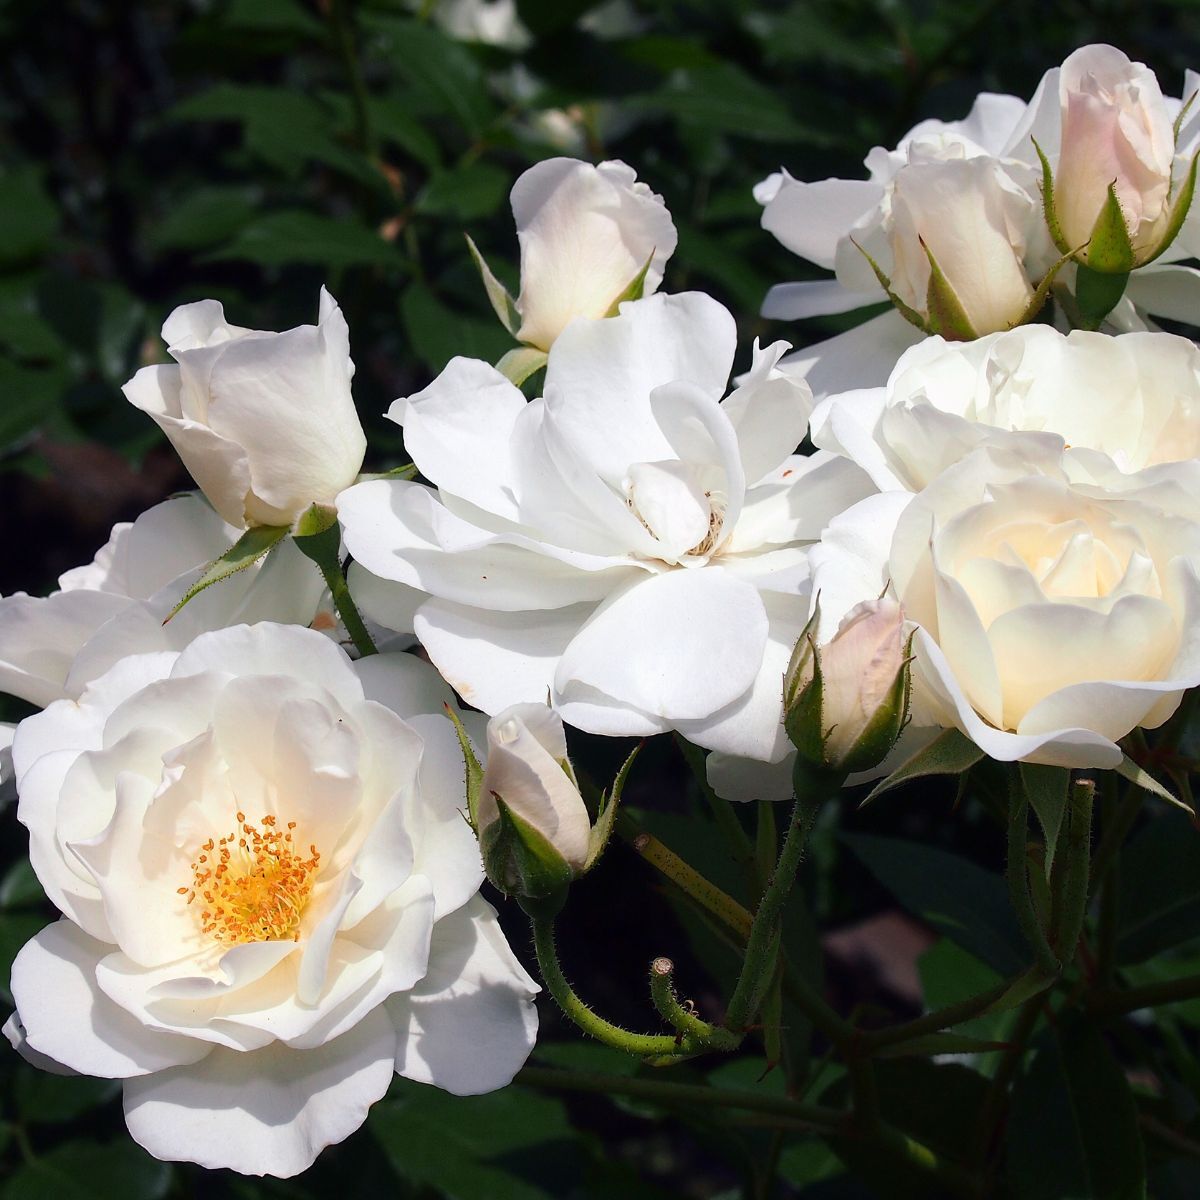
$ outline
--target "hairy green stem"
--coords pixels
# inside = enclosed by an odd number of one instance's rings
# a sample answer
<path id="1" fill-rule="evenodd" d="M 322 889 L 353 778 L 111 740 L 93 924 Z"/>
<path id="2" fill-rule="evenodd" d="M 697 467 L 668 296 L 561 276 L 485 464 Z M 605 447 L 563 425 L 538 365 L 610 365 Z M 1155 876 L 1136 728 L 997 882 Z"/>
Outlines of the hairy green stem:
<path id="1" fill-rule="evenodd" d="M 878 1030 L 864 1031 L 858 1035 L 864 1053 L 871 1054 L 883 1048 L 896 1045 L 953 1027 L 983 1014 L 1002 998 L 1027 972 L 1022 972 L 1005 980 L 991 989 L 929 1013 L 924 1016 L 905 1023 Z"/>
<path id="2" fill-rule="evenodd" d="M 379 653 L 376 646 L 351 595 L 346 578 L 340 563 L 334 562 L 331 567 L 319 563 L 326 584 L 330 590 L 338 614 L 360 656 L 367 656 Z"/>
<path id="3" fill-rule="evenodd" d="M 743 1032 L 775 968 L 775 958 L 781 930 L 781 912 L 794 881 L 803 854 L 806 841 L 817 814 L 821 797 L 800 797 L 796 800 L 778 861 L 765 889 L 752 925 L 740 974 L 727 1008 L 726 1027 L 737 1032 Z"/>
<path id="4" fill-rule="evenodd" d="M 974 1146 L 976 1159 L 985 1162 L 990 1153 L 997 1129 L 1007 1101 L 1008 1091 L 1024 1056 L 1027 1044 L 1041 1012 L 1044 1001 L 1043 993 L 1038 993 L 1026 1001 L 1019 1010 L 1015 1025 L 1008 1037 L 1009 1049 L 1004 1052 L 981 1105 L 975 1131 Z"/>
<path id="5" fill-rule="evenodd" d="M 741 1039 L 726 1029 L 710 1024 L 688 1009 L 679 1000 L 673 983 L 674 966 L 670 958 L 660 957 L 652 961 L 649 972 L 651 996 L 656 1008 L 665 1021 L 687 1038 L 697 1043 L 717 1049 L 730 1050 L 736 1049 Z"/>
<path id="6" fill-rule="evenodd" d="M 638 1057 L 669 1057 L 695 1051 L 684 1036 L 640 1034 L 626 1030 L 607 1021 L 581 1000 L 564 977 L 558 958 L 555 943 L 553 918 L 531 915 L 535 951 L 543 981 L 559 1007 L 583 1032 L 612 1047 Z"/>
<path id="7" fill-rule="evenodd" d="M 1068 799 L 1067 847 L 1054 929 L 1053 946 L 1062 963 L 1070 963 L 1074 957 L 1082 931 L 1088 903 L 1092 821 L 1095 784 L 1091 779 L 1079 779 L 1072 783 Z"/>
<path id="8" fill-rule="evenodd" d="M 1044 970 L 1057 973 L 1061 969 L 1058 960 L 1051 949 L 1044 930 L 1035 910 L 1030 892 L 1027 861 L 1028 801 L 1021 784 L 1019 773 L 1013 769 L 1010 778 L 1007 859 L 1007 878 L 1011 902 L 1023 933 L 1035 955 L 1038 965 Z"/>
<path id="9" fill-rule="evenodd" d="M 1097 1015 L 1106 1016 L 1119 1015 L 1157 1006 L 1200 998 L 1200 976 L 1188 976 L 1122 989 L 1098 989 L 1089 995 L 1086 1002 L 1089 1009 Z"/>

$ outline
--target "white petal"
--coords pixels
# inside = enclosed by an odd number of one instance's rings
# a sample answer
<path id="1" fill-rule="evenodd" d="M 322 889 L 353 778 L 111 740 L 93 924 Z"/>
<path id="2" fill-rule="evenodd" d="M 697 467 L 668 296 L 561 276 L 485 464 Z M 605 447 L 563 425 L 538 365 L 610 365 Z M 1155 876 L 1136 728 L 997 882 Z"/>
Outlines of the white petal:
<path id="1" fill-rule="evenodd" d="M 510 445 L 516 420 L 527 406 L 523 394 L 504 376 L 489 364 L 468 358 L 453 357 L 434 382 L 422 392 L 393 404 L 388 416 L 404 425 L 405 446 L 422 475 L 442 490 L 462 498 L 488 512 L 510 518 L 517 516 L 513 492 L 515 477 Z"/>
<path id="2" fill-rule="evenodd" d="M 552 687 L 559 658 L 593 610 L 594 605 L 578 605 L 542 612 L 494 612 L 440 600 L 430 600 L 417 612 L 416 631 L 435 666 L 464 701 L 490 714 L 519 702 L 544 702 Z"/>
<path id="3" fill-rule="evenodd" d="M 925 335 L 893 310 L 875 317 L 852 329 L 810 346 L 788 357 L 782 365 L 796 368 L 807 380 L 817 401 L 830 394 L 856 389 L 880 387 L 884 385 L 903 352 L 923 339 Z"/>
<path id="4" fill-rule="evenodd" d="M 829 179 L 813 183 L 797 181 L 785 173 L 779 189 L 763 210 L 762 227 L 772 233 L 786 248 L 819 266 L 832 269 L 838 241 L 849 233 L 858 221 L 883 200 L 883 188 L 870 181 Z"/>
<path id="5" fill-rule="evenodd" d="M 458 1095 L 482 1094 L 505 1086 L 523 1065 L 535 1041 L 538 1023 L 533 997 L 539 989 L 509 949 L 492 908 L 480 897 L 436 925 L 431 949 L 429 974 L 414 990 L 391 997 L 386 1006 L 397 1030 L 396 1072 L 408 1078 L 435 1085 Z"/>
<path id="6" fill-rule="evenodd" d="M 97 962 L 113 948 L 92 938 L 64 918 L 46 927 L 21 949 L 13 965 L 11 987 L 30 1048 L 79 1073 L 109 1078 L 128 1078 L 198 1061 L 208 1053 L 208 1045 L 194 1039 L 148 1029 L 105 995 L 96 983 Z"/>
<path id="7" fill-rule="evenodd" d="M 420 605 L 427 597 L 427 593 L 401 583 L 381 578 L 357 562 L 352 562 L 347 573 L 348 586 L 355 603 L 364 617 L 387 629 L 403 633 L 412 633 L 415 614 Z"/>
<path id="8" fill-rule="evenodd" d="M 758 676 L 767 635 L 767 617 L 756 589 L 715 566 L 692 570 L 682 569 L 651 577 L 613 595 L 595 611 L 564 652 L 555 676 L 555 691 L 567 699 L 580 684 L 655 716 L 671 720 L 707 718 L 743 694 Z"/>
<path id="9" fill-rule="evenodd" d="M 883 297 L 882 291 L 858 292 L 849 290 L 836 279 L 829 280 L 796 282 L 772 285 L 764 299 L 760 315 L 766 319 L 788 321 L 805 319 L 815 316 L 841 314 L 879 303 Z"/>
<path id="10" fill-rule="evenodd" d="M 125 1117 L 133 1139 L 156 1157 L 170 1161 L 192 1161 L 209 1168 L 225 1167 L 247 1174 L 289 1178 L 307 1169 L 325 1146 L 343 1140 L 363 1123 L 370 1105 L 382 1097 L 392 1077 L 397 1035 L 381 1007 L 343 1036 L 317 1048 L 298 1052 L 277 1043 L 249 1053 L 217 1048 L 200 1064 L 163 1072 L 125 1084 Z"/>
<path id="11" fill-rule="evenodd" d="M 778 762 L 766 762 L 715 751 L 707 757 L 706 770 L 709 784 L 719 795 L 729 800 L 744 801 L 766 800 L 771 801 L 787 800 L 793 797 L 793 770 L 795 755 L 793 750 Z"/>

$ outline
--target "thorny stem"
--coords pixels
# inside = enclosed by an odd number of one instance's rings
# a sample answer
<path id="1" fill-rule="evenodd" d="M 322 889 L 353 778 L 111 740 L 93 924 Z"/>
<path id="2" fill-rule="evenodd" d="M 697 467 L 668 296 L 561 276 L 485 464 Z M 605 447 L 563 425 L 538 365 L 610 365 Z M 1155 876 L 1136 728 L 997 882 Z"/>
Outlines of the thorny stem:
<path id="1" fill-rule="evenodd" d="M 1029 885 L 1026 842 L 1028 829 L 1028 799 L 1022 787 L 1018 772 L 1012 771 L 1009 798 L 1007 877 L 1011 902 L 1023 933 L 1042 969 L 1054 973 L 1060 971 L 1060 965 L 1049 944 L 1033 904 Z"/>

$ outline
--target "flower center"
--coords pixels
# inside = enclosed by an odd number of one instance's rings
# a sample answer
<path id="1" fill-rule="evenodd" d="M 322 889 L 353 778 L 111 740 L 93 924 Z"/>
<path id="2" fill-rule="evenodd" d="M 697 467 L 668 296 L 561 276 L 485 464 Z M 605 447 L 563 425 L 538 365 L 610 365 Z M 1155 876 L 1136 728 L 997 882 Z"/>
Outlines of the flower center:
<path id="1" fill-rule="evenodd" d="M 244 813 L 237 812 L 238 828 L 218 840 L 209 837 L 192 864 L 193 886 L 178 888 L 178 895 L 186 895 L 188 906 L 200 899 L 201 930 L 219 942 L 229 945 L 278 940 L 298 940 L 300 920 L 319 867 L 320 853 L 310 844 L 307 857 L 292 844 L 296 822 L 288 822 L 285 829 L 278 829 L 276 816 L 264 815 L 257 826 L 247 820 Z"/>

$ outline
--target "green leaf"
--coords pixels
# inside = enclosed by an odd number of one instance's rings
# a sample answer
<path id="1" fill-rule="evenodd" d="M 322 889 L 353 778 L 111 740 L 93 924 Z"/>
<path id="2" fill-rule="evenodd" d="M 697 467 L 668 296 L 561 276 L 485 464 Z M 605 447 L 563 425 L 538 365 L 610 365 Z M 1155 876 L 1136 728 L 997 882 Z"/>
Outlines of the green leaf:
<path id="1" fill-rule="evenodd" d="M 926 295 L 927 322 L 932 332 L 952 341 L 971 341 L 978 336 L 962 303 L 950 282 L 944 274 L 928 245 L 921 239 L 930 269 Z"/>
<path id="2" fill-rule="evenodd" d="M 613 317 L 619 315 L 620 305 L 625 302 L 638 300 L 643 297 L 646 277 L 653 261 L 655 251 L 652 250 L 641 268 L 631 281 L 617 296 L 613 301 L 605 315 L 609 317 Z"/>
<path id="3" fill-rule="evenodd" d="M 527 379 L 543 368 L 548 360 L 548 356 L 545 351 L 532 347 L 521 346 L 506 352 L 496 364 L 496 368 L 518 387 L 522 386 Z"/>
<path id="4" fill-rule="evenodd" d="M 56 1124 L 73 1120 L 91 1109 L 115 1099 L 121 1092 L 120 1081 L 75 1075 L 65 1076 L 35 1069 L 27 1066 L 16 1074 L 13 1093 L 20 1116 L 25 1122 Z"/>
<path id="5" fill-rule="evenodd" d="M 1020 763 L 1019 768 L 1022 787 L 1041 825 L 1045 839 L 1045 875 L 1049 879 L 1066 810 L 1071 773 L 1066 768 Z"/>
<path id="6" fill-rule="evenodd" d="M 983 759 L 985 754 L 976 744 L 956 729 L 946 729 L 916 752 L 876 786 L 862 803 L 866 805 L 884 793 L 910 780 L 931 775 L 961 775 Z"/>
<path id="7" fill-rule="evenodd" d="M 1001 982 L 1001 975 L 949 939 L 942 938 L 918 959 L 917 965 L 926 1010 L 933 1011 L 990 991 Z M 1005 1014 L 988 1013 L 955 1026 L 956 1031 L 977 1037 L 992 1039 L 1000 1038 L 1009 1021 Z"/>
<path id="8" fill-rule="evenodd" d="M 60 1145 L 17 1170 L 4 1187 L 2 1200 L 111 1200 L 115 1196 L 125 1200 L 159 1200 L 169 1189 L 172 1174 L 169 1164 L 157 1161 L 130 1140 L 122 1139 L 106 1144 L 79 1140 Z"/>
<path id="9" fill-rule="evenodd" d="M 753 140 L 828 145 L 835 140 L 827 130 L 802 124 L 795 119 L 778 92 L 764 85 L 730 62 L 675 71 L 660 90 L 651 94 L 627 98 L 625 104 L 630 110 L 668 114 L 682 122 L 710 132 L 730 134 Z"/>
<path id="10" fill-rule="evenodd" d="M 522 322 L 521 316 L 510 293 L 494 274 L 473 240 L 469 235 L 464 235 L 467 243 L 468 249 L 482 279 L 489 302 L 501 323 L 508 332 L 515 337 Z"/>
<path id="11" fill-rule="evenodd" d="M 459 355 L 494 362 L 512 346 L 511 335 L 500 329 L 490 320 L 463 315 L 464 305 L 449 307 L 422 284 L 414 283 L 406 289 L 401 300 L 401 314 L 411 350 L 431 371 L 439 372 L 451 358 Z"/>
<path id="12" fill-rule="evenodd" d="M 317 39 L 326 36 L 326 26 L 307 11 L 298 0 L 231 0 L 222 17 L 222 25 L 232 28 L 244 29 L 267 33 L 283 33 Z"/>
<path id="13" fill-rule="evenodd" d="M 600 807 L 589 836 L 589 846 L 587 856 L 581 874 L 591 870 L 604 850 L 611 836 L 615 819 L 628 776 L 644 743 L 639 743 L 630 754 L 616 775 L 611 792 L 602 794 Z"/>
<path id="14" fill-rule="evenodd" d="M 901 839 L 855 834 L 842 834 L 842 840 L 870 872 L 909 911 L 1003 975 L 1014 974 L 1028 965 L 1029 957 L 1020 929 L 1012 912 L 1003 880 L 973 863 L 939 848 Z"/>
<path id="15" fill-rule="evenodd" d="M 362 265 L 386 266 L 395 269 L 403 266 L 403 258 L 395 245 L 383 239 L 376 231 L 350 221 L 337 219 L 302 210 L 295 209 L 267 213 L 241 228 L 230 243 L 205 256 L 205 261 L 243 260 L 270 266 L 303 263 L 335 268 Z"/>
<path id="16" fill-rule="evenodd" d="M 28 859 L 23 857 L 17 860 L 8 871 L 0 885 L 0 908 L 7 909 L 22 908 L 40 904 L 45 901 L 45 895 L 41 885 Z"/>
<path id="17" fill-rule="evenodd" d="M 1148 793 L 1155 796 L 1184 811 L 1191 817 L 1196 815 L 1191 806 L 1171 793 L 1147 772 L 1125 754 L 1121 762 L 1115 769 L 1118 774 Z"/>
<path id="18" fill-rule="evenodd" d="M 1026 1200 L 1145 1200 L 1145 1158 L 1133 1096 L 1125 1075 L 1096 1029 L 1081 1018 L 1070 1016 L 1046 1030 L 1039 1042 L 1033 1059 L 1014 1087 L 1006 1144 L 1011 1195 Z"/>
<path id="19" fill-rule="evenodd" d="M 483 73 L 477 60 L 467 47 L 451 39 L 435 28 L 416 20 L 396 17 L 381 13 L 363 12 L 362 24 L 374 31 L 379 52 L 387 64 L 411 83 L 416 94 L 427 99 L 435 111 L 451 117 L 473 138 L 482 134 L 495 116 L 495 107 L 489 96 Z"/>
<path id="20" fill-rule="evenodd" d="M 1109 184 L 1105 201 L 1092 229 L 1086 252 L 1086 263 L 1089 270 L 1102 274 L 1126 275 L 1136 266 L 1136 258 L 1123 211 L 1115 191 L 1115 184 Z"/>
<path id="21" fill-rule="evenodd" d="M 1200 936 L 1200 833 L 1181 816 L 1171 810 L 1153 818 L 1131 839 L 1122 852 L 1120 864 L 1121 882 L 1118 908 L 1116 954 L 1118 963 L 1137 963 Z"/>
<path id="22" fill-rule="evenodd" d="M 521 22 L 535 35 L 540 36 L 567 29 L 576 23 L 580 17 L 601 4 L 604 0 L 517 0 L 516 9 Z"/>
<path id="23" fill-rule="evenodd" d="M 165 620 L 170 621 L 188 602 L 205 589 L 253 566 L 290 533 L 289 527 L 256 526 L 247 529 L 230 549 L 209 564 L 197 580 L 187 591 Z"/>
<path id="24" fill-rule="evenodd" d="M 579 1137 L 571 1128 L 561 1102 L 514 1085 L 481 1097 L 457 1097 L 436 1089 L 400 1080 L 392 1087 L 393 1098 L 373 1107 L 367 1123 L 398 1176 L 414 1186 L 432 1188 L 448 1200 L 556 1200 L 570 1193 L 579 1174 Z M 567 1163 L 553 1152 L 565 1142 L 571 1144 Z"/>
<path id="25" fill-rule="evenodd" d="M 947 1032 L 936 1032 L 882 1048 L 876 1055 L 881 1058 L 932 1057 L 944 1054 L 970 1054 L 991 1052 L 1006 1049 L 1008 1044 L 1001 1040 L 980 1038 L 964 1034 Z"/>
<path id="26" fill-rule="evenodd" d="M 23 946 L 49 923 L 47 917 L 39 913 L 0 913 L 0 1000 L 9 1005 L 14 1002 L 9 986 L 12 963 Z"/>
<path id="27" fill-rule="evenodd" d="M 162 220 L 150 225 L 147 236 L 148 247 L 157 254 L 172 250 L 199 250 L 217 245 L 229 239 L 254 216 L 260 197 L 255 189 L 242 186 L 210 186 L 190 191 L 176 204 L 169 208 Z"/>
<path id="28" fill-rule="evenodd" d="M 483 219 L 495 213 L 503 203 L 511 185 L 511 177 L 508 171 L 487 162 L 477 162 L 449 170 L 436 171 L 416 199 L 416 210 L 423 215 L 445 217 L 464 222 Z"/>
<path id="29" fill-rule="evenodd" d="M 42 184 L 40 172 L 31 165 L 10 170 L 0 176 L 0 212 L 4 212 L 4 231 L 0 243 L 0 263 L 6 267 L 37 257 L 49 248 L 59 226 L 59 211 Z"/>

